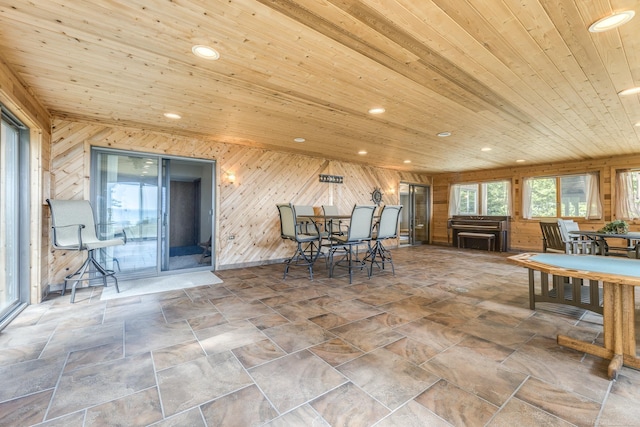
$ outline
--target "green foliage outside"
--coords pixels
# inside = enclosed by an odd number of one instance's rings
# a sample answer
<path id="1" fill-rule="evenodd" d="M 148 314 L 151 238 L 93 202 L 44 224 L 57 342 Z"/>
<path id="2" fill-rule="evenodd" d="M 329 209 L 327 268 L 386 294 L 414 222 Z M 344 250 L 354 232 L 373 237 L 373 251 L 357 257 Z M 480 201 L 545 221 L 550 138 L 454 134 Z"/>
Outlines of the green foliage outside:
<path id="1" fill-rule="evenodd" d="M 484 189 L 486 192 L 486 215 L 492 215 L 505 216 L 509 214 L 508 209 L 508 195 L 507 193 L 508 189 L 505 182 L 493 182 L 484 184 Z"/>
<path id="2" fill-rule="evenodd" d="M 582 217 L 586 216 L 586 189 L 585 178 L 582 174 L 578 176 L 572 176 L 560 177 L 559 181 L 561 189 L 561 205 L 559 211 L 557 204 L 557 190 L 556 185 L 557 181 L 555 177 L 545 178 L 539 178 L 531 180 L 531 208 L 533 217 Z"/>
<path id="3" fill-rule="evenodd" d="M 531 181 L 531 209 L 533 217 L 554 217 L 557 215 L 556 196 L 556 182 L 555 178 L 543 178 L 539 179 L 535 179 Z"/>

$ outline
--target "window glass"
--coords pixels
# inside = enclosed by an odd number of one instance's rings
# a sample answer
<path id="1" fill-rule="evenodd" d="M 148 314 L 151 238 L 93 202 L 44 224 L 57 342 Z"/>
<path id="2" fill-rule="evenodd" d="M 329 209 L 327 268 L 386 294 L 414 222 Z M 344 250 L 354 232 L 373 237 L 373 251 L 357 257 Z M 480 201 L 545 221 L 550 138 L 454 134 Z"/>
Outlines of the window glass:
<path id="1" fill-rule="evenodd" d="M 27 203 L 29 196 L 29 180 L 24 178 L 29 169 L 28 156 L 29 144 L 28 129 L 6 110 L 0 106 L 1 125 L 0 130 L 0 326 L 20 310 L 25 307 L 28 301 L 29 274 L 28 269 L 28 257 L 20 257 L 21 252 L 29 246 L 29 227 L 28 223 L 29 213 Z"/>
<path id="2" fill-rule="evenodd" d="M 585 180 L 585 175 L 579 175 L 577 176 L 570 176 L 560 177 L 560 217 L 586 217 L 587 206 Z"/>
<path id="3" fill-rule="evenodd" d="M 460 185 L 460 201 L 458 205 L 458 215 L 473 215 L 478 213 L 477 207 L 478 193 L 478 188 L 477 184 L 473 184 L 469 185 Z"/>
<path id="4" fill-rule="evenodd" d="M 616 190 L 616 202 L 615 211 L 617 219 L 632 220 L 640 218 L 640 171 L 621 171 L 617 173 Z"/>
<path id="5" fill-rule="evenodd" d="M 485 202 L 483 205 L 483 215 L 487 215 L 504 216 L 509 215 L 509 186 L 507 181 L 499 181 L 482 184 L 483 192 L 485 196 Z"/>
<path id="6" fill-rule="evenodd" d="M 505 216 L 510 215 L 510 181 L 493 181 L 491 182 L 477 183 L 455 184 L 451 186 L 449 214 L 453 215 L 486 215 Z"/>
<path id="7" fill-rule="evenodd" d="M 557 203 L 556 180 L 557 179 L 548 177 L 546 178 L 535 178 L 530 180 L 531 190 L 531 213 L 533 217 L 557 217 Z"/>
<path id="8" fill-rule="evenodd" d="M 523 179 L 523 218 L 529 218 L 554 217 L 599 219 L 602 215 L 602 208 L 599 191 L 599 179 L 597 173 L 591 172 L 586 174 L 545 177 L 527 178 Z"/>

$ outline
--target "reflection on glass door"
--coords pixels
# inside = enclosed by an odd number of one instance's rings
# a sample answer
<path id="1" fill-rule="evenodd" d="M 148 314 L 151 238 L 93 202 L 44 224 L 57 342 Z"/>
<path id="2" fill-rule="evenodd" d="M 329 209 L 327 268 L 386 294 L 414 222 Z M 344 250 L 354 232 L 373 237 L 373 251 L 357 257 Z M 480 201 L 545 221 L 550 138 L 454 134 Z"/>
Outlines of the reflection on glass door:
<path id="1" fill-rule="evenodd" d="M 430 187 L 421 185 L 400 183 L 400 201 L 404 208 L 401 212 L 400 225 L 400 245 L 406 245 L 425 244 L 429 242 L 429 216 L 430 194 Z"/>
<path id="2" fill-rule="evenodd" d="M 158 244 L 159 216 L 158 158 L 131 155 L 125 155 L 95 152 L 96 177 L 94 185 L 96 195 L 94 204 L 100 230 L 104 237 L 123 230 L 126 236 L 126 245 L 107 249 L 100 254 L 102 262 L 109 268 L 122 272 L 136 272 L 142 275 L 156 274 L 158 267 L 157 256 Z"/>
<path id="3" fill-rule="evenodd" d="M 104 234 L 113 234 L 123 230 L 126 235 L 127 243 L 123 246 L 108 248 L 100 254 L 102 263 L 126 276 L 150 276 L 165 271 L 212 267 L 212 257 L 202 257 L 204 249 L 198 244 L 209 239 L 212 233 L 212 202 L 213 162 L 185 159 L 164 158 L 152 155 L 121 153 L 108 150 L 95 149 L 93 155 L 93 197 L 97 218 Z M 182 237 L 174 239 L 175 232 Z"/>

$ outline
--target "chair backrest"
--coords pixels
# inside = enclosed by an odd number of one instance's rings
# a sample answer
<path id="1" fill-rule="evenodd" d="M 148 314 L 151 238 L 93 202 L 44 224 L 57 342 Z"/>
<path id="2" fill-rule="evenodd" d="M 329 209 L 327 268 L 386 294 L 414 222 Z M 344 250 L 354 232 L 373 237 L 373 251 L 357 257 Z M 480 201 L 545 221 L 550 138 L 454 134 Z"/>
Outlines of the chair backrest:
<path id="1" fill-rule="evenodd" d="M 558 222 L 560 233 L 565 245 L 565 249 L 566 253 L 575 254 L 592 254 L 599 253 L 600 250 L 595 241 L 581 238 L 580 236 L 568 234 L 572 231 L 580 231 L 579 224 L 573 220 L 567 220 L 559 219 Z"/>
<path id="2" fill-rule="evenodd" d="M 571 236 L 568 232 L 575 231 L 579 231 L 579 224 L 572 220 L 568 220 L 558 219 L 558 223 L 562 237 L 565 242 L 570 241 L 577 238 L 577 236 Z"/>
<path id="3" fill-rule="evenodd" d="M 51 212 L 53 231 L 53 247 L 74 248 L 78 250 L 85 249 L 79 247 L 81 237 L 83 245 L 89 242 L 95 242 L 99 240 L 96 234 L 96 230 L 93 210 L 88 200 L 53 200 L 47 199 Z M 79 229 L 80 224 L 83 228 Z"/>
<path id="4" fill-rule="evenodd" d="M 398 222 L 402 205 L 386 205 L 382 208 L 378 225 L 378 229 L 376 239 L 380 240 L 385 239 L 396 238 L 398 231 Z"/>
<path id="5" fill-rule="evenodd" d="M 301 217 L 311 217 L 315 216 L 315 214 L 313 206 L 307 205 L 294 205 L 296 216 Z"/>
<path id="6" fill-rule="evenodd" d="M 296 240 L 297 232 L 295 212 L 293 205 L 289 203 L 290 204 L 278 204 L 277 206 L 279 213 L 281 228 L 281 237 L 293 240 Z"/>
<path id="7" fill-rule="evenodd" d="M 339 212 L 336 206 L 332 205 L 322 205 L 323 212 L 325 216 L 330 216 L 339 215 Z"/>
<path id="8" fill-rule="evenodd" d="M 555 252 L 566 253 L 566 246 L 561 234 L 560 227 L 556 218 L 552 219 L 546 220 L 541 220 L 540 223 L 543 241 L 543 252 Z"/>
<path id="9" fill-rule="evenodd" d="M 313 217 L 315 214 L 313 206 L 307 205 L 293 205 L 294 208 L 296 219 L 300 232 L 306 234 L 310 234 L 315 231 L 315 227 L 310 219 L 300 220 L 299 217 Z"/>
<path id="10" fill-rule="evenodd" d="M 352 211 L 348 232 L 347 239 L 349 241 L 366 240 L 370 240 L 372 236 L 373 219 L 375 210 L 378 206 L 374 205 L 355 205 Z"/>

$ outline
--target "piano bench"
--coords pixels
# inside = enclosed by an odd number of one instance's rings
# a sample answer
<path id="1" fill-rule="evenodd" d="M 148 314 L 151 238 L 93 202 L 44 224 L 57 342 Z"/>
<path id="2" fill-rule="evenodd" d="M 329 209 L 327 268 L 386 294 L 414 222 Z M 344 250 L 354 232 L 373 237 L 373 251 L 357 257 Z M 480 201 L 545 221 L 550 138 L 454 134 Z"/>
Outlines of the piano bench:
<path id="1" fill-rule="evenodd" d="M 458 248 L 466 248 L 465 241 L 468 237 L 470 239 L 474 239 L 485 240 L 487 243 L 487 251 L 495 251 L 495 235 L 486 233 L 466 232 L 457 233 L 458 244 Z"/>

